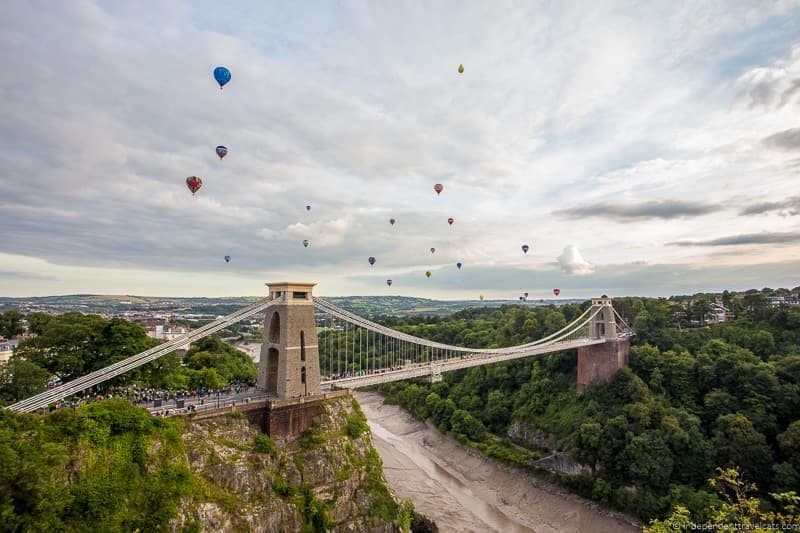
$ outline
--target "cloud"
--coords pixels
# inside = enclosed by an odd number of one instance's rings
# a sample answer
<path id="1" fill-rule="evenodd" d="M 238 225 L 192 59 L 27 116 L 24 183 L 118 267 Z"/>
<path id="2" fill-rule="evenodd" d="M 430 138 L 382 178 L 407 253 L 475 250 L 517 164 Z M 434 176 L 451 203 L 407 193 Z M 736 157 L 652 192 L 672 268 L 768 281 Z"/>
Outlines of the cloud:
<path id="1" fill-rule="evenodd" d="M 762 141 L 768 147 L 774 148 L 787 151 L 791 151 L 800 150 L 800 128 L 793 128 L 769 136 Z"/>
<path id="2" fill-rule="evenodd" d="M 621 204 L 604 202 L 560 210 L 555 212 L 569 218 L 578 219 L 589 217 L 602 217 L 625 221 L 639 219 L 662 219 L 666 220 L 686 217 L 701 216 L 722 210 L 723 206 L 716 204 L 711 204 L 678 200 L 655 200 L 639 202 L 634 204 Z"/>
<path id="3" fill-rule="evenodd" d="M 779 211 L 779 214 L 783 216 L 793 216 L 800 215 L 800 196 L 794 196 L 782 201 L 774 202 L 764 202 L 748 206 L 739 212 L 743 215 L 750 215 L 766 213 L 774 211 Z"/>
<path id="4" fill-rule="evenodd" d="M 800 242 L 800 232 L 772 232 L 774 233 L 765 232 L 765 233 L 737 235 L 702 241 L 678 241 L 666 243 L 672 246 L 729 246 L 759 244 L 782 244 Z"/>
<path id="5" fill-rule="evenodd" d="M 782 109 L 796 102 L 800 97 L 800 45 L 794 47 L 789 58 L 777 61 L 771 66 L 753 68 L 744 73 L 737 81 L 737 90 L 736 102 L 751 109 L 759 108 L 766 109 Z"/>
<path id="6" fill-rule="evenodd" d="M 564 249 L 561 255 L 556 258 L 563 271 L 572 276 L 582 276 L 592 274 L 594 270 L 594 266 L 584 259 L 578 247 L 574 245 L 567 245 Z"/>

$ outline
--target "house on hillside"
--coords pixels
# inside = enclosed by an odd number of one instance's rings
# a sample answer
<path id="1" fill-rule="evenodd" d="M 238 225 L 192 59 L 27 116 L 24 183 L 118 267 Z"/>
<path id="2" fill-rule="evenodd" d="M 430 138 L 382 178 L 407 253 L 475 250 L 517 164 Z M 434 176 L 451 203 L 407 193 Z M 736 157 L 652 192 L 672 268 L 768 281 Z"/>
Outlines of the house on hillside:
<path id="1" fill-rule="evenodd" d="M 4 339 L 0 341 L 0 364 L 6 363 L 10 358 L 20 341 L 17 339 L 12 339 L 8 340 Z"/>
<path id="2" fill-rule="evenodd" d="M 708 324 L 714 324 L 723 323 L 733 319 L 729 309 L 727 308 L 719 302 L 715 302 L 710 304 L 710 311 L 708 315 Z"/>

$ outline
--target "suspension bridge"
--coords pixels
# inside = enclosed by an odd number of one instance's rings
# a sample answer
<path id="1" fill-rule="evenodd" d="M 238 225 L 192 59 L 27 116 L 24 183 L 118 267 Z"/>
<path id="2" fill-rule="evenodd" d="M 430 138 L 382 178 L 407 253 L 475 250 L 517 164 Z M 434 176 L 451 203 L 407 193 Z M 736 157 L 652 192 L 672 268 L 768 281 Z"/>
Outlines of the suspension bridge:
<path id="1" fill-rule="evenodd" d="M 359 316 L 312 295 L 313 284 L 303 283 L 269 283 L 270 296 L 172 340 L 11 405 L 7 409 L 22 412 L 33 412 L 96 386 L 254 315 L 265 313 L 264 330 L 257 387 L 265 397 L 288 401 L 317 396 L 329 389 L 351 389 L 400 380 L 423 378 L 438 381 L 445 372 L 578 348 L 578 387 L 579 393 L 592 381 L 609 379 L 617 369 L 627 364 L 629 338 L 633 335 L 631 328 L 615 310 L 610 298 L 593 299 L 589 307 L 563 328 L 540 339 L 516 346 L 497 348 L 473 348 L 439 343 L 392 329 Z"/>

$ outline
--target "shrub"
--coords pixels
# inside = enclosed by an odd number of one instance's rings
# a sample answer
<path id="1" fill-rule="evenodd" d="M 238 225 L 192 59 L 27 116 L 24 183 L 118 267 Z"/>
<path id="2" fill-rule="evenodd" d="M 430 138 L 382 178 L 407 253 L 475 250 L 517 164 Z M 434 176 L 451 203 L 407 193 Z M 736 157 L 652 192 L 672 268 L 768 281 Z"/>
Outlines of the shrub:
<path id="1" fill-rule="evenodd" d="M 255 437 L 253 445 L 253 449 L 255 452 L 268 454 L 273 456 L 277 453 L 277 449 L 275 443 L 268 435 L 262 434 Z"/>
<path id="2" fill-rule="evenodd" d="M 359 437 L 364 433 L 368 431 L 368 425 L 366 419 L 362 413 L 358 412 L 346 418 L 345 434 L 354 440 Z"/>

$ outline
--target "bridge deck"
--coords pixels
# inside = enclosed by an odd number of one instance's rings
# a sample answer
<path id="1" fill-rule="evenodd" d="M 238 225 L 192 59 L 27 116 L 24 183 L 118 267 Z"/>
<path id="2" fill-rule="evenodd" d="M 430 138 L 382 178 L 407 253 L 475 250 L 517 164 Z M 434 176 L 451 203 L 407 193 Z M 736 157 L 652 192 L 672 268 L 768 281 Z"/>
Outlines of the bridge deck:
<path id="1" fill-rule="evenodd" d="M 321 385 L 345 388 L 356 388 L 413 378 L 432 376 L 444 372 L 499 362 L 507 361 L 587 346 L 605 343 L 607 339 L 585 339 L 575 340 L 552 344 L 515 353 L 499 354 L 495 355 L 481 354 L 468 355 L 437 362 L 410 365 L 394 370 L 382 370 L 376 373 L 331 380 L 323 380 Z"/>

